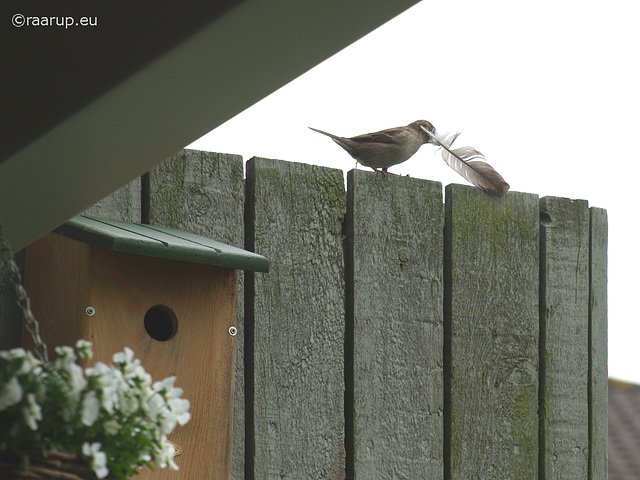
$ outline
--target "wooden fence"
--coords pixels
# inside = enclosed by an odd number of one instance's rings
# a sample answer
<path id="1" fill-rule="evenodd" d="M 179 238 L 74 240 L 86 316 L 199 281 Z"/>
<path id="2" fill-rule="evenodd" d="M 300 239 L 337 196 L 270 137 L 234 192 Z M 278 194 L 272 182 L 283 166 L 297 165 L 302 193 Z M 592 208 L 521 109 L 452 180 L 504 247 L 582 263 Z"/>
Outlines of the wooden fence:
<path id="1" fill-rule="evenodd" d="M 255 157 L 247 162 L 245 181 L 241 156 L 186 150 L 153 170 L 142 182 L 135 181 L 88 210 L 93 215 L 129 221 L 147 221 L 197 233 L 265 255 L 271 262 L 271 272 L 241 275 L 235 394 L 233 479 L 494 479 L 597 480 L 607 477 L 607 211 L 589 206 L 586 201 L 513 192 L 498 201 L 469 186 L 447 185 L 444 202 L 441 183 L 358 170 L 348 171 L 346 192 L 342 170 Z"/>

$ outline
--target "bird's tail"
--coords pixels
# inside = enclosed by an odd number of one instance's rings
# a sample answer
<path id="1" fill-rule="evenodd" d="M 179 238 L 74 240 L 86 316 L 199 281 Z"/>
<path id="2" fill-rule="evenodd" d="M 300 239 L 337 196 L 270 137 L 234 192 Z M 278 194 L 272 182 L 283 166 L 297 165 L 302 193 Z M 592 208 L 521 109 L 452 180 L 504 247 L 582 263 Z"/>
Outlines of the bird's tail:
<path id="1" fill-rule="evenodd" d="M 324 131 L 311 127 L 307 127 L 314 131 L 327 136 L 335 140 L 336 140 L 343 138 Z"/>

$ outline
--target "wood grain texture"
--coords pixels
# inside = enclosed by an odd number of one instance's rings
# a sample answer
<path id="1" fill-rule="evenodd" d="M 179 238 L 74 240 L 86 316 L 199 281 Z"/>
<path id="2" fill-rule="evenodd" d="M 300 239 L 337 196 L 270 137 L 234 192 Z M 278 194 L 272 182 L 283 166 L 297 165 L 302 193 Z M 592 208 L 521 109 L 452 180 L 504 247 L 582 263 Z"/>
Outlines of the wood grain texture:
<path id="1" fill-rule="evenodd" d="M 588 478 L 589 438 L 588 392 L 589 382 L 589 211 L 587 201 L 545 196 L 540 202 L 541 220 L 541 331 L 543 346 L 541 350 L 542 379 L 541 384 L 541 417 L 542 439 L 540 464 L 546 480 L 563 480 L 569 478 Z"/>
<path id="2" fill-rule="evenodd" d="M 150 172 L 150 192 L 149 219 L 151 224 L 171 227 L 198 234 L 237 247 L 244 248 L 244 185 L 242 156 L 207 152 L 186 149 L 161 164 Z M 239 272 L 237 320 L 235 387 L 233 441 L 233 479 L 244 480 L 245 433 L 244 318 L 244 272 Z"/>
<path id="3" fill-rule="evenodd" d="M 456 480 L 483 479 L 537 479 L 538 455 L 538 272 L 539 219 L 537 195 L 511 192 L 501 199 L 494 199 L 475 188 L 453 184 L 446 187 L 445 228 L 445 442 L 445 478 Z"/>
<path id="4" fill-rule="evenodd" d="M 181 229 L 202 235 L 240 248 L 244 247 L 242 232 L 243 224 L 244 184 L 242 158 L 237 155 L 222 154 L 185 149 L 158 166 L 150 172 L 150 224 L 154 224 Z"/>
<path id="5" fill-rule="evenodd" d="M 100 218 L 130 222 L 141 222 L 141 181 L 139 177 L 109 195 L 83 212 L 84 215 Z"/>
<path id="6" fill-rule="evenodd" d="M 247 440 L 256 449 L 247 453 L 247 478 L 266 479 L 343 479 L 345 474 L 344 427 L 344 279 L 343 254 L 341 226 L 345 205 L 343 173 L 339 170 L 303 164 L 258 158 L 252 158 L 247 164 L 247 224 L 248 248 L 270 259 L 271 269 L 268 274 L 247 274 L 247 321 L 252 320 L 252 348 L 253 382 L 250 402 L 253 408 L 251 421 L 252 437 Z"/>
<path id="7" fill-rule="evenodd" d="M 236 324 L 237 284 L 237 271 L 203 265 L 155 259 L 147 257 L 119 254 L 92 247 L 91 289 L 87 301 L 96 308 L 96 315 L 88 321 L 88 334 L 84 338 L 99 339 L 100 348 L 96 349 L 96 359 L 105 359 L 129 344 L 147 370 L 158 380 L 172 375 L 177 377 L 176 386 L 184 388 L 184 395 L 191 403 L 192 421 L 174 431 L 169 439 L 183 448 L 184 454 L 175 459 L 180 468 L 179 472 L 157 469 L 136 478 L 171 479 L 211 478 L 231 479 L 233 404 L 233 388 L 236 339 L 229 334 L 229 328 Z M 164 342 L 153 340 L 145 329 L 143 320 L 148 309 L 157 305 L 167 306 L 174 312 L 177 320 L 177 330 L 174 337 Z"/>
<path id="8" fill-rule="evenodd" d="M 40 325 L 41 338 L 47 346 L 51 357 L 56 345 L 74 345 L 76 340 L 83 337 L 82 323 L 86 306 L 86 291 L 84 287 L 88 282 L 90 255 L 88 245 L 55 233 L 50 233 L 27 247 L 25 257 L 25 287 L 30 297 L 32 310 Z M 22 337 L 23 346 L 30 349 L 33 345 L 32 339 L 24 329 Z"/>
<path id="9" fill-rule="evenodd" d="M 135 478 L 147 479 L 231 478 L 231 455 L 235 338 L 229 335 L 229 327 L 235 324 L 237 271 L 228 269 L 112 252 L 52 233 L 28 248 L 26 266 L 34 313 L 40 320 L 42 336 L 52 351 L 54 345 L 74 345 L 77 339 L 83 338 L 94 342 L 94 361 L 111 362 L 112 355 L 127 346 L 131 348 L 155 381 L 171 376 L 177 376 L 176 386 L 184 389 L 184 395 L 191 403 L 192 421 L 174 431 L 168 438 L 184 449 L 183 455 L 175 459 L 181 471 L 159 470 L 142 473 Z M 144 319 L 149 308 L 162 305 L 174 311 L 177 327 L 175 335 L 167 341 L 155 341 L 146 330 Z M 87 316 L 84 311 L 88 305 L 95 309 L 95 315 Z"/>
<path id="10" fill-rule="evenodd" d="M 590 381 L 589 386 L 589 435 L 590 439 L 589 474 L 589 480 L 606 480 L 608 472 L 607 450 L 608 442 L 608 407 L 607 330 L 608 325 L 607 304 L 607 273 L 608 223 L 606 210 L 600 208 L 590 207 L 590 298 L 589 305 L 590 309 L 589 322 Z"/>
<path id="11" fill-rule="evenodd" d="M 348 478 L 359 479 L 386 478 L 442 478 L 443 392 L 442 351 L 443 346 L 442 287 L 443 264 L 442 247 L 443 207 L 441 184 L 413 178 L 385 176 L 360 170 L 351 170 L 348 174 L 348 192 L 346 229 L 347 313 L 348 409 L 354 409 L 347 413 L 347 437 L 349 441 Z"/>

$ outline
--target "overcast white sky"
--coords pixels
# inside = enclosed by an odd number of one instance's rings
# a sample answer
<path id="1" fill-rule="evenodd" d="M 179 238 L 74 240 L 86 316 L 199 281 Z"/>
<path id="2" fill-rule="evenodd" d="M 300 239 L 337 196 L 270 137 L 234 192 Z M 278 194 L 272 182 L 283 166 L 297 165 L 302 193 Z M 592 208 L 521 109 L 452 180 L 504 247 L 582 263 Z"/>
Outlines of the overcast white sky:
<path id="1" fill-rule="evenodd" d="M 471 145 L 479 149 L 511 185 L 511 190 L 589 200 L 590 205 L 608 209 L 609 226 L 609 375 L 640 384 L 640 321 L 635 303 L 640 262 L 636 238 L 640 227 L 633 197 L 640 175 L 638 144 L 640 95 L 640 35 L 636 2 L 617 0 L 607 2 L 548 0 L 535 2 L 448 0 L 425 0 L 187 147 L 241 155 L 246 159 L 257 156 L 330 166 L 348 171 L 356 162 L 331 140 L 307 129 L 308 125 L 346 137 L 407 124 L 420 118 L 430 121 L 439 130 L 462 131 L 457 145 Z M 409 160 L 389 171 L 449 183 L 466 183 L 442 161 L 430 146 L 424 146 Z"/>

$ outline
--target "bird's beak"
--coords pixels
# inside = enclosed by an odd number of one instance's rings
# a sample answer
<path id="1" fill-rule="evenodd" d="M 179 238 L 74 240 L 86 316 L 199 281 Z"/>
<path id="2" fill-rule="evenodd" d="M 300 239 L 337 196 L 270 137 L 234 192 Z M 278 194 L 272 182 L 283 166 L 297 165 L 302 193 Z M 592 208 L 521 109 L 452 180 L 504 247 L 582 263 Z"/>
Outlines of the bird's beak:
<path id="1" fill-rule="evenodd" d="M 440 145 L 436 138 L 435 132 L 432 132 L 426 128 L 422 125 L 420 125 L 420 128 L 429 135 L 429 143 L 431 143 L 435 145 Z"/>

